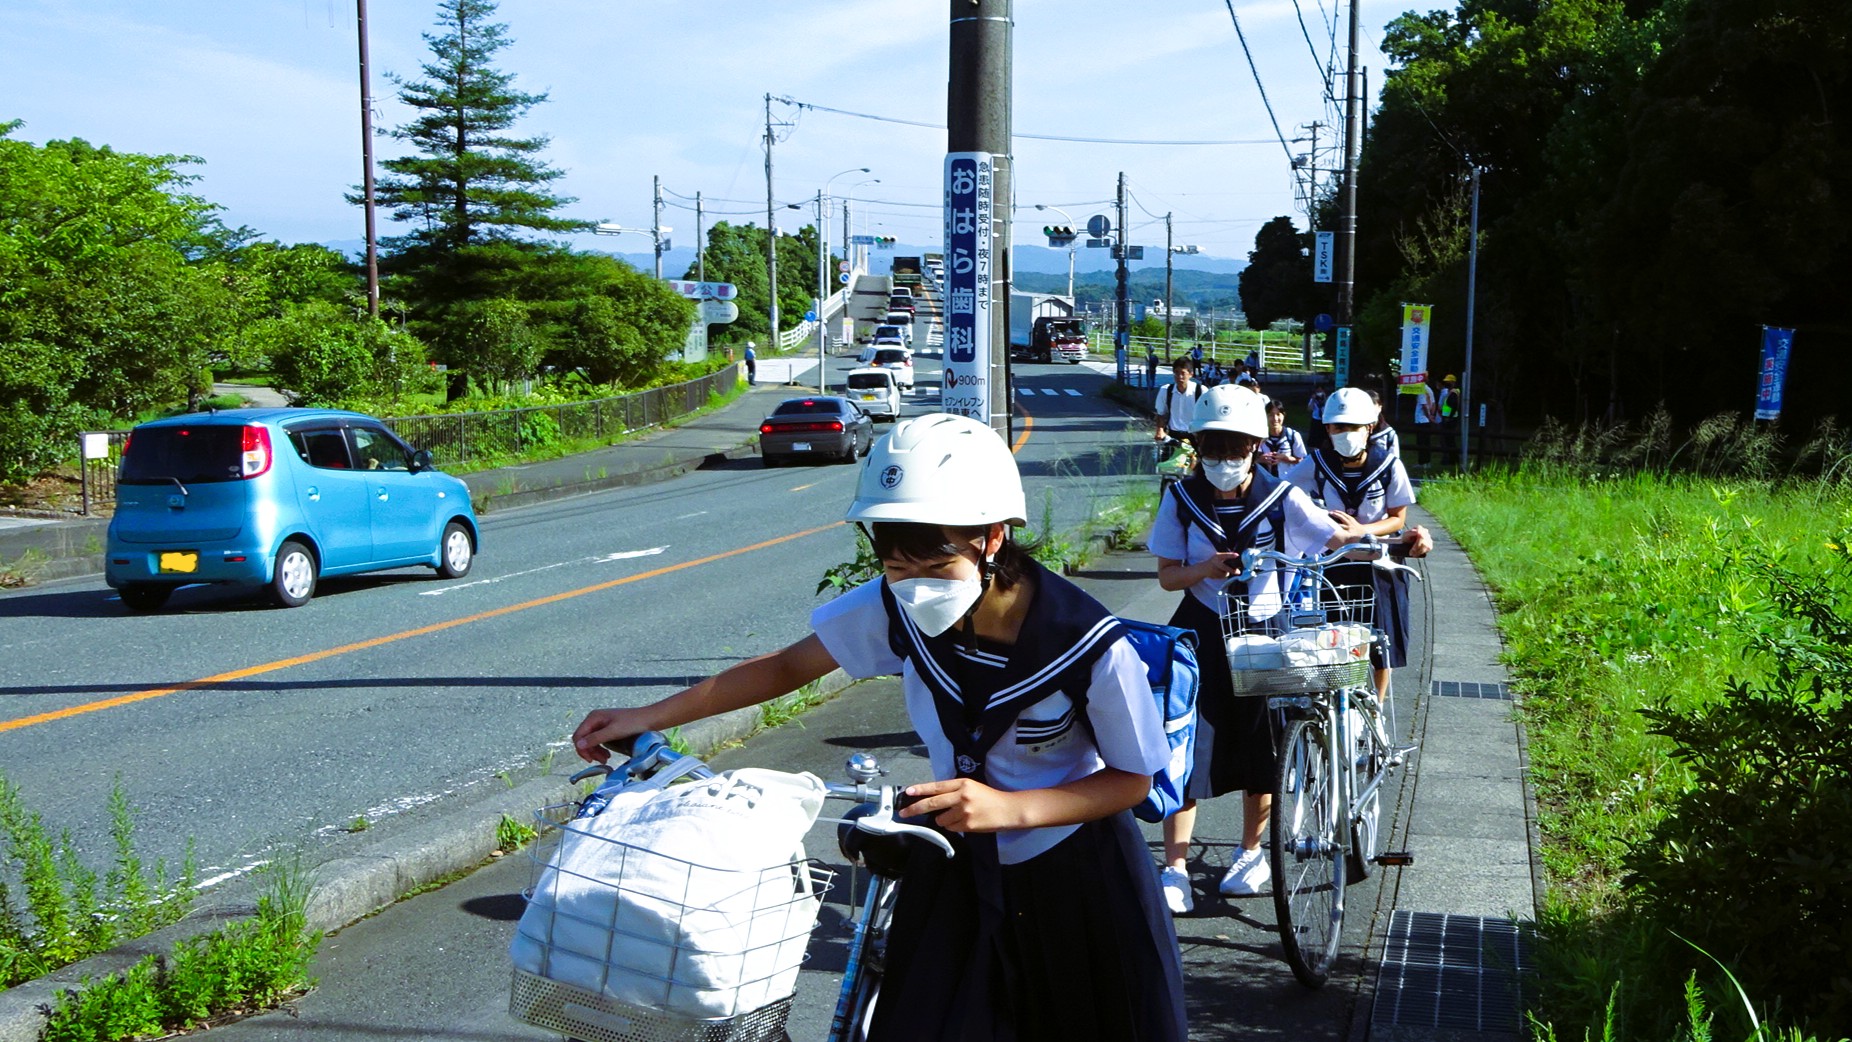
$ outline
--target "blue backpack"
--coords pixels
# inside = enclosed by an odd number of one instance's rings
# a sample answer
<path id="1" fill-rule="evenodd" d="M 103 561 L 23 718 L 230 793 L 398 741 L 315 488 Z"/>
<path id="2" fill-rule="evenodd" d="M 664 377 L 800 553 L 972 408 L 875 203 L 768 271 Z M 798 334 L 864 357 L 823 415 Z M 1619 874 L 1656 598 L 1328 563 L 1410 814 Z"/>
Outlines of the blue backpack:
<path id="1" fill-rule="evenodd" d="M 1143 801 L 1132 809 L 1135 816 L 1147 822 L 1160 822 L 1180 809 L 1184 802 L 1194 757 L 1196 725 L 1196 704 L 1201 674 L 1195 650 L 1196 634 L 1186 629 L 1122 618 L 1118 620 L 1125 629 L 1130 642 L 1147 667 L 1149 682 L 1163 720 L 1170 751 L 1170 762 L 1153 777 L 1153 786 Z"/>

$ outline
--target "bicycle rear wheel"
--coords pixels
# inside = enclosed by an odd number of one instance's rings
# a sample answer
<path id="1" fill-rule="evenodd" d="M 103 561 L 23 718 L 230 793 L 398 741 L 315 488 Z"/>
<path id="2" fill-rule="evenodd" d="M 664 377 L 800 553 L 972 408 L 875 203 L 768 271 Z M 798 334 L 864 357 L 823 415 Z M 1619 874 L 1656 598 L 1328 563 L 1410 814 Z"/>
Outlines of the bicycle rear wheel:
<path id="1" fill-rule="evenodd" d="M 1274 904 L 1285 956 L 1296 977 L 1309 988 L 1322 986 L 1336 957 L 1340 936 L 1345 868 L 1338 831 L 1340 824 L 1334 773 L 1326 748 L 1324 720 L 1291 721 L 1281 747 L 1270 824 Z"/>

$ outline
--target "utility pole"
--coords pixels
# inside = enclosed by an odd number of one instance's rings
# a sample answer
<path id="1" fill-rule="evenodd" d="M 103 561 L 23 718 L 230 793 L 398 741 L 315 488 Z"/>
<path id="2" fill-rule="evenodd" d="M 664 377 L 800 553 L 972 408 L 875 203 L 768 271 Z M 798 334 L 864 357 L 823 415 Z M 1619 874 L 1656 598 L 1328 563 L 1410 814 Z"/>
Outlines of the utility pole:
<path id="1" fill-rule="evenodd" d="M 1336 242 L 1339 263 L 1336 325 L 1340 328 L 1339 338 L 1348 340 L 1354 319 L 1354 294 L 1357 211 L 1357 181 L 1361 120 L 1361 91 L 1359 83 L 1358 53 L 1360 44 L 1360 23 L 1359 0 L 1349 0 L 1348 46 L 1344 127 L 1344 179 L 1341 187 L 1340 214 Z"/>
<path id="2" fill-rule="evenodd" d="M 952 157 L 972 153 L 988 157 L 989 174 L 988 203 L 980 202 L 979 210 L 988 216 L 974 229 L 979 257 L 988 249 L 988 272 L 978 265 L 973 271 L 988 284 L 973 287 L 982 301 L 978 315 L 988 315 L 988 327 L 973 343 L 989 345 L 982 356 L 973 349 L 964 360 L 967 379 L 983 371 L 986 424 L 1008 439 L 1013 407 L 1009 365 L 1009 287 L 1012 281 L 1011 264 L 1012 138 L 1012 56 L 1013 34 L 1011 0 L 961 0 L 950 5 L 946 188 L 948 199 L 962 194 L 955 190 L 953 169 L 956 162 L 965 170 L 970 162 Z M 946 361 L 954 364 L 953 316 L 948 313 Z M 952 236 L 947 234 L 947 273 L 949 281 L 961 259 L 952 255 Z"/>
<path id="3" fill-rule="evenodd" d="M 1172 212 L 1167 212 L 1165 216 L 1166 230 L 1166 268 L 1165 291 L 1165 315 L 1164 319 L 1165 337 L 1165 355 L 1168 359 L 1171 354 L 1173 296 L 1173 284 L 1172 253 L 1173 243 Z"/>
<path id="4" fill-rule="evenodd" d="M 701 192 L 697 191 L 695 199 L 697 220 L 697 280 L 705 283 L 705 234 L 703 205 Z"/>
<path id="5" fill-rule="evenodd" d="M 655 277 L 659 282 L 662 278 L 662 260 L 664 249 L 662 238 L 662 219 L 663 201 L 659 175 L 653 177 L 653 212 L 652 235 L 654 245 L 655 265 Z"/>
<path id="6" fill-rule="evenodd" d="M 771 353 L 779 350 L 779 314 L 777 280 L 777 232 L 773 194 L 773 150 L 774 140 L 770 106 L 771 98 L 768 92 L 765 96 L 765 132 L 764 141 L 767 202 L 768 272 L 769 300 L 768 304 L 769 338 L 766 350 Z"/>
<path id="7" fill-rule="evenodd" d="M 1126 383 L 1129 346 L 1129 326 L 1130 318 L 1127 257 L 1129 250 L 1127 239 L 1126 216 L 1127 210 L 1125 173 L 1121 171 L 1118 178 L 1116 212 L 1117 231 L 1113 253 L 1116 259 L 1115 294 L 1116 316 L 1115 351 L 1117 375 L 1121 383 Z"/>
<path id="8" fill-rule="evenodd" d="M 374 137 L 371 118 L 372 99 L 370 93 L 369 52 L 366 0 L 357 0 L 359 71 L 363 149 L 363 186 L 366 247 L 367 308 L 369 317 L 377 319 L 379 314 L 379 277 L 377 255 L 375 187 L 372 145 Z"/>
<path id="9" fill-rule="evenodd" d="M 824 239 L 824 193 L 820 188 L 816 195 L 816 228 L 818 243 L 818 272 L 817 281 L 818 289 L 815 308 L 818 355 L 818 391 L 819 395 L 827 393 L 825 348 L 827 339 L 828 322 L 824 312 L 824 301 L 827 294 L 826 280 L 827 276 L 827 251 Z"/>
<path id="10" fill-rule="evenodd" d="M 1469 429 L 1473 420 L 1470 408 L 1473 374 L 1474 327 L 1481 168 L 1476 163 L 1471 169 L 1471 186 L 1472 192 L 1469 251 L 1468 286 L 1465 325 L 1465 352 L 1459 394 L 1460 400 L 1455 410 L 1460 428 L 1460 457 L 1462 474 L 1468 470 Z"/>

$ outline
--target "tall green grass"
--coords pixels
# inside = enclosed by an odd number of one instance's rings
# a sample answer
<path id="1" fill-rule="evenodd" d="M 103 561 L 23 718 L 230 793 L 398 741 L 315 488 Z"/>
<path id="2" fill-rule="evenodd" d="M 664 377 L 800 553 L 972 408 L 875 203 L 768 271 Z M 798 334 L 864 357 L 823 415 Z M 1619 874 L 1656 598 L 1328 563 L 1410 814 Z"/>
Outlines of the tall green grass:
<path id="1" fill-rule="evenodd" d="M 1665 1039 L 1764 1035 L 1768 1025 L 1712 1022 L 1743 1010 L 1720 968 L 1668 935 L 1674 929 L 1701 936 L 1690 924 L 1664 922 L 1664 903 L 1643 902 L 1630 885 L 1658 859 L 1682 855 L 1655 832 L 1691 791 L 1699 756 L 1667 735 L 1696 733 L 1665 722 L 1705 716 L 1752 687 L 1800 682 L 1780 673 L 1781 648 L 1796 647 L 1807 624 L 1773 595 L 1778 575 L 1806 578 L 1831 572 L 1852 523 L 1852 497 L 1831 465 L 1819 479 L 1722 477 L 1721 429 L 1714 425 L 1675 446 L 1667 432 L 1627 445 L 1586 432 L 1516 469 L 1425 484 L 1421 500 L 1459 540 L 1493 590 L 1532 754 L 1530 777 L 1539 800 L 1549 892 L 1542 922 L 1546 960 L 1539 1037 Z M 1627 469 L 1590 465 L 1632 449 Z M 1805 855 L 1772 849 L 1769 859 Z M 1782 702 L 1775 712 L 1805 715 Z M 1723 965 L 1740 953 L 1721 949 Z M 1696 472 L 1669 472 L 1681 462 Z"/>

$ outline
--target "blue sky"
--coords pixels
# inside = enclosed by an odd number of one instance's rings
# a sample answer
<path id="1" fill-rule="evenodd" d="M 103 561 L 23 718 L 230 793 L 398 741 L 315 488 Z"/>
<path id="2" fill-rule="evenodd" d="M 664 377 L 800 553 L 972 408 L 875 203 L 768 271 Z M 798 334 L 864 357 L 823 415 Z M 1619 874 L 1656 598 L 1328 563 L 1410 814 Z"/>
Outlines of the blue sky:
<path id="1" fill-rule="evenodd" d="M 514 42 L 498 59 L 521 89 L 550 94 L 515 130 L 552 138 L 546 158 L 567 173 L 554 187 L 574 198 L 571 215 L 647 229 L 652 175 L 681 197 L 701 192 L 715 218 L 764 222 L 763 95 L 914 122 L 944 123 L 947 64 L 947 4 L 863 0 L 724 0 L 702 4 L 648 4 L 632 0 L 502 0 L 498 14 Z M 225 207 L 224 220 L 287 242 L 361 239 L 361 214 L 341 198 L 361 178 L 354 0 L 6 0 L 0 7 L 0 119 L 24 119 L 23 140 L 80 137 L 128 151 L 198 155 L 196 192 Z M 1222 0 L 1015 0 L 1014 118 L 1016 133 L 1118 139 L 1259 142 L 1234 145 L 1155 146 L 1017 139 L 1017 241 L 1035 241 L 1055 213 L 1030 209 L 1037 202 L 1063 208 L 1078 221 L 1109 209 L 1118 171 L 1126 171 L 1133 196 L 1131 242 L 1163 245 L 1163 213 L 1174 212 L 1175 241 L 1221 257 L 1244 257 L 1260 224 L 1278 214 L 1299 215 L 1290 172 Z M 856 229 L 919 244 L 938 241 L 944 131 L 772 104 L 780 138 L 775 150 L 776 198 L 807 205 L 779 216 L 785 230 L 813 221 L 810 202 L 832 174 L 866 165 L 873 172 L 835 177 L 834 196 L 854 188 Z M 1319 65 L 1331 42 L 1332 0 L 1247 0 L 1234 6 L 1285 136 L 1322 119 L 1321 146 L 1334 141 Z M 408 118 L 384 73 L 417 78 L 436 13 L 434 0 L 372 0 L 368 9 L 377 125 L 391 127 Z M 1407 4 L 1362 8 L 1371 87 L 1381 82 L 1380 27 Z M 678 247 L 692 242 L 693 206 L 673 196 L 663 219 Z M 581 248 L 647 250 L 644 237 L 580 238 Z M 398 154 L 399 142 L 379 141 L 379 156 Z"/>

